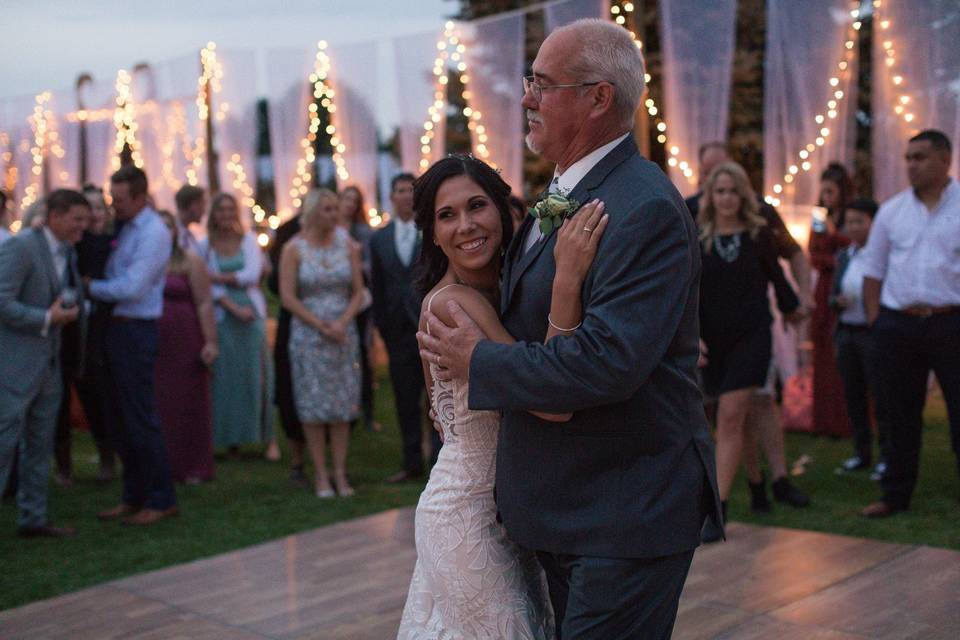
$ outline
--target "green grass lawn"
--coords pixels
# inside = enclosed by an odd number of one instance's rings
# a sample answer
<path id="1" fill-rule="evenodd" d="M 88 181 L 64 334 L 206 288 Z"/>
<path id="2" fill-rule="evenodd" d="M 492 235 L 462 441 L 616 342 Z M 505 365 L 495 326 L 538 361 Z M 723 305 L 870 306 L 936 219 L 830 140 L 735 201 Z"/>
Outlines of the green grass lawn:
<path id="1" fill-rule="evenodd" d="M 15 537 L 15 505 L 6 502 L 0 509 L 0 610 L 129 575 L 207 557 L 331 523 L 415 503 L 423 484 L 386 485 L 382 479 L 399 468 L 400 446 L 388 383 L 383 379 L 377 399 L 377 417 L 385 427 L 380 434 L 357 429 L 352 440 L 349 469 L 357 495 L 349 499 L 320 500 L 287 482 L 287 462 L 269 463 L 260 458 L 256 449 L 247 450 L 248 457 L 238 462 L 218 461 L 216 480 L 205 485 L 178 488 L 181 516 L 144 529 L 98 522 L 93 514 L 118 502 L 119 481 L 103 486 L 95 481 L 94 451 L 89 435 L 77 432 L 74 449 L 76 485 L 69 489 L 51 487 L 51 516 L 55 522 L 77 525 L 79 535 L 73 540 L 23 540 Z M 788 435 L 788 454 L 791 461 L 805 453 L 813 459 L 796 483 L 813 495 L 814 504 L 805 511 L 776 505 L 772 515 L 759 517 L 749 513 L 745 483 L 739 479 L 731 504 L 731 518 L 735 520 L 960 549 L 960 486 L 949 440 L 942 402 L 935 402 L 929 411 L 920 484 L 912 511 L 885 521 L 866 521 L 857 515 L 859 507 L 879 496 L 876 486 L 865 476 L 835 476 L 833 470 L 850 452 L 849 442 Z"/>

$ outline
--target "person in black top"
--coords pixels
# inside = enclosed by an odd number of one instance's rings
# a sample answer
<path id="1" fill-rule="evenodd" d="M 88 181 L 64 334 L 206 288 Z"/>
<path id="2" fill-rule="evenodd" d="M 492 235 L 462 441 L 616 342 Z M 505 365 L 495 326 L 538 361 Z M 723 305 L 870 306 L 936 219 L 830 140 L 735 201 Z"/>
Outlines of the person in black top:
<path id="1" fill-rule="evenodd" d="M 280 306 L 278 317 L 273 356 L 274 360 L 275 376 L 274 402 L 277 407 L 282 428 L 287 438 L 291 460 L 290 480 L 299 485 L 308 486 L 303 469 L 304 459 L 305 437 L 295 406 L 288 346 L 292 316 L 288 310 Z M 301 231 L 299 214 L 280 225 L 269 251 L 269 257 L 272 268 L 267 281 L 268 287 L 274 295 L 279 296 L 279 265 L 283 247 L 292 238 Z"/>
<path id="2" fill-rule="evenodd" d="M 790 482 L 787 471 L 784 437 L 775 395 L 776 366 L 772 362 L 766 384 L 757 390 L 752 399 L 744 425 L 744 447 L 742 460 L 751 494 L 751 509 L 758 513 L 768 513 L 772 509 L 766 491 L 766 479 L 760 468 L 759 448 L 763 449 L 772 480 L 773 494 L 777 501 L 795 507 L 804 507 L 810 505 L 810 498 Z M 788 262 L 790 274 L 796 284 L 801 307 L 789 317 L 798 327 L 813 308 L 810 264 L 803 249 L 792 236 L 776 209 L 757 196 L 757 212 L 767 223 L 778 257 Z M 701 145 L 698 152 L 699 168 L 699 183 L 701 187 L 715 166 L 730 161 L 726 145 L 718 140 Z M 697 219 L 702 190 L 685 200 L 692 216 Z"/>
<path id="3" fill-rule="evenodd" d="M 712 171 L 704 186 L 704 194 L 697 220 L 702 254 L 702 274 L 700 288 L 700 312 L 701 336 L 706 348 L 706 364 L 703 371 L 705 393 L 718 398 L 717 415 L 717 468 L 719 493 L 725 509 L 742 452 L 744 423 L 754 392 L 766 382 L 771 356 L 771 316 L 767 294 L 768 284 L 773 283 L 780 309 L 785 315 L 796 312 L 801 303 L 787 281 L 778 262 L 774 237 L 765 220 L 758 214 L 755 194 L 742 167 L 733 162 L 720 164 Z"/>

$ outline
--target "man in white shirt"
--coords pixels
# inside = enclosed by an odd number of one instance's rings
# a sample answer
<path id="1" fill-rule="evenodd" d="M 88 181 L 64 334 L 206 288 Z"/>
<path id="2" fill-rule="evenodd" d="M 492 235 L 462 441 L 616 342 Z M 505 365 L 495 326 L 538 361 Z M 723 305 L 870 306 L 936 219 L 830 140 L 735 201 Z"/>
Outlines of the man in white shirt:
<path id="1" fill-rule="evenodd" d="M 875 344 L 868 325 L 862 295 L 864 271 L 863 252 L 878 205 L 872 200 L 862 199 L 851 202 L 846 211 L 845 233 L 851 240 L 850 246 L 839 251 L 830 304 L 840 312 L 834 336 L 838 368 L 843 382 L 848 415 L 854 436 L 854 455 L 843 462 L 837 472 L 843 473 L 869 469 L 872 463 L 872 434 L 870 412 L 870 402 L 874 404 L 877 421 L 880 459 L 873 477 L 879 479 L 886 467 L 885 461 L 888 449 L 888 424 L 880 400 L 878 375 L 880 371 Z"/>
<path id="2" fill-rule="evenodd" d="M 865 517 L 885 517 L 908 508 L 918 474 L 923 412 L 930 369 L 936 373 L 946 401 L 953 449 L 960 463 L 960 186 L 949 174 L 951 163 L 951 142 L 943 132 L 927 129 L 909 140 L 906 157 L 910 188 L 894 196 L 879 209 L 863 258 L 864 279 L 863 290 L 864 309 L 879 351 L 882 390 L 890 422 L 890 453 L 882 480 L 883 498 L 862 510 Z"/>

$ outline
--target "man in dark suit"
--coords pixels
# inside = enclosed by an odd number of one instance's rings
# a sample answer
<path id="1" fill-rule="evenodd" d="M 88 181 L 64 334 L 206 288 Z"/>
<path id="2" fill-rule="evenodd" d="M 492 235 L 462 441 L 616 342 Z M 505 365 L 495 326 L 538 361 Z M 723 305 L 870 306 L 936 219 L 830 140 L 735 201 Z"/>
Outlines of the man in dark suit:
<path id="1" fill-rule="evenodd" d="M 288 349 L 292 316 L 290 312 L 281 305 L 278 316 L 273 356 L 275 375 L 274 403 L 277 407 L 281 425 L 287 438 L 291 459 L 290 480 L 298 485 L 307 486 L 307 481 L 303 468 L 304 462 L 305 434 L 297 413 L 294 399 L 291 366 Z M 280 259 L 284 245 L 301 230 L 299 213 L 279 226 L 269 252 L 272 269 L 268 277 L 268 287 L 279 298 Z"/>
<path id="2" fill-rule="evenodd" d="M 491 343 L 456 304 L 450 308 L 458 326 L 449 329 L 430 313 L 428 319 L 431 335 L 419 333 L 425 359 L 447 369 L 443 378 L 468 380 L 470 409 L 503 411 L 497 455 L 496 498 L 509 538 L 536 552 L 546 572 L 560 639 L 670 638 L 683 585 L 707 515 L 720 519 L 713 448 L 696 379 L 700 258 L 695 226 L 678 192 L 659 168 L 640 156 L 630 131 L 645 81 L 642 56 L 623 28 L 601 20 L 581 20 L 554 31 L 540 47 L 522 102 L 529 124 L 528 147 L 556 164 L 556 187 L 580 203 L 600 198 L 610 219 L 583 289 L 583 322 L 573 335 L 543 342 L 548 329 L 556 229 L 544 237 L 528 217 L 509 248 L 502 283 L 501 318 L 516 344 Z M 569 423 L 547 423 L 529 411 L 574 413 Z"/>
<path id="3" fill-rule="evenodd" d="M 53 527 L 47 519 L 47 488 L 52 441 L 62 394 L 59 354 L 62 328 L 77 320 L 84 303 L 73 245 L 80 240 L 91 210 L 85 198 L 74 191 L 59 189 L 46 197 L 47 215 L 45 226 L 39 229 L 30 229 L 0 244 L 0 353 L 4 354 L 0 361 L 0 486 L 7 481 L 19 444 L 18 533 L 25 537 L 61 537 L 74 535 L 73 529 Z"/>
<path id="4" fill-rule="evenodd" d="M 420 251 L 420 238 L 413 219 L 413 175 L 402 172 L 392 179 L 390 196 L 393 212 L 392 221 L 372 236 L 370 242 L 371 279 L 373 301 L 372 310 L 373 318 L 388 351 L 390 377 L 394 392 L 397 415 L 402 438 L 403 458 L 403 470 L 387 479 L 390 483 L 421 477 L 425 470 L 422 449 L 422 430 L 421 403 L 424 392 L 424 379 L 416 338 L 419 319 L 421 296 L 415 289 L 413 268 Z M 436 459 L 440 447 L 439 436 L 434 433 L 432 441 L 432 460 Z"/>

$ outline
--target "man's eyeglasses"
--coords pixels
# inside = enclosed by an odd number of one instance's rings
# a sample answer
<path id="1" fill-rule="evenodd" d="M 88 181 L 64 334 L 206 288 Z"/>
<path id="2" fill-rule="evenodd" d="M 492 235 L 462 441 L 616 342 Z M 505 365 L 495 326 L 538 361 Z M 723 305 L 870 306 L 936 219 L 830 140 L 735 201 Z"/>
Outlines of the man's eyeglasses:
<path id="1" fill-rule="evenodd" d="M 540 102 L 542 98 L 542 91 L 547 90 L 566 88 L 574 88 L 598 85 L 605 81 L 600 81 L 583 83 L 567 84 L 545 85 L 538 82 L 534 76 L 526 76 L 522 78 L 524 93 L 530 92 L 536 102 Z"/>

